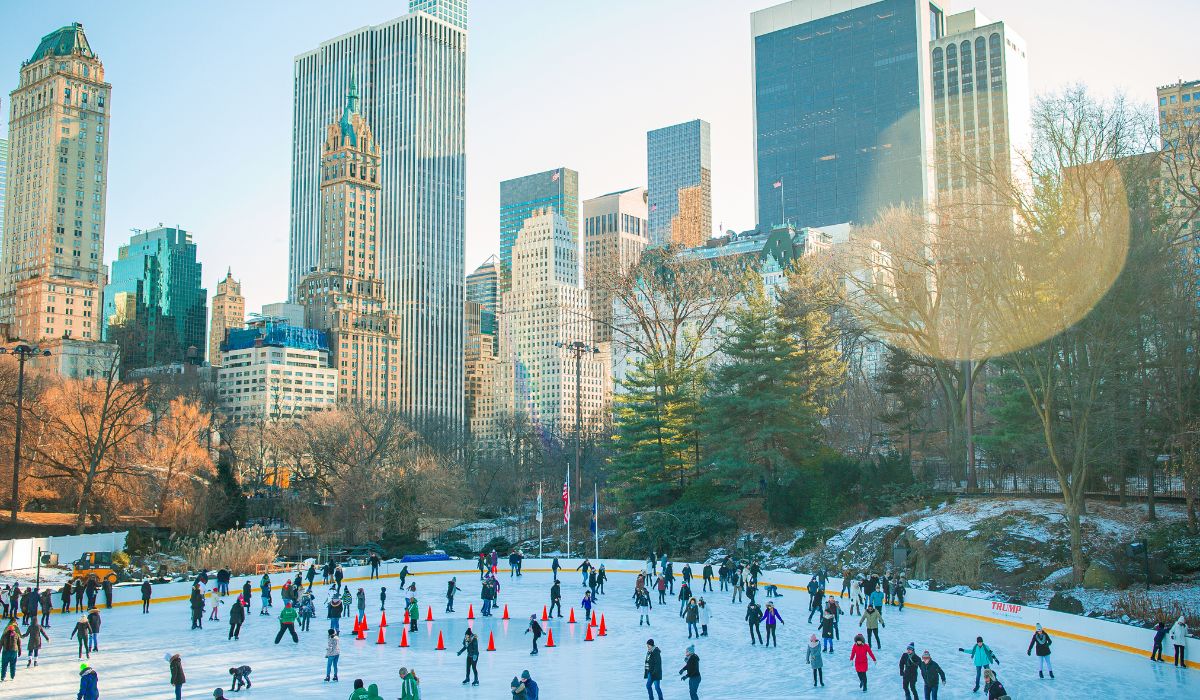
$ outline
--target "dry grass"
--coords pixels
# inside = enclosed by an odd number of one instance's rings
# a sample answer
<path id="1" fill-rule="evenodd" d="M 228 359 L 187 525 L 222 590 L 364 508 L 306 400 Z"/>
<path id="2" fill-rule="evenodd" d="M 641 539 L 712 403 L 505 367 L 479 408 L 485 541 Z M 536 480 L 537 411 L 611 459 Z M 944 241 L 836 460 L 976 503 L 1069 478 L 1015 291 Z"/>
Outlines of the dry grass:
<path id="1" fill-rule="evenodd" d="M 176 547 L 192 569 L 206 568 L 210 569 L 229 568 L 234 575 L 255 573 L 257 567 L 269 565 L 277 559 L 280 543 L 278 538 L 259 527 L 254 527 L 202 535 L 195 538 L 184 538 L 177 540 Z"/>
<path id="2" fill-rule="evenodd" d="M 1113 602 L 1109 614 L 1115 617 L 1126 615 L 1133 620 L 1151 624 L 1162 621 L 1168 627 L 1181 616 L 1185 617 L 1190 630 L 1200 624 L 1200 611 L 1177 600 L 1154 599 L 1143 590 L 1130 590 L 1122 591 Z"/>
<path id="3" fill-rule="evenodd" d="M 977 587 L 981 579 L 981 568 L 986 555 L 985 549 L 981 543 L 968 540 L 959 533 L 951 533 L 940 537 L 937 544 L 939 555 L 932 566 L 934 577 L 945 583 Z"/>

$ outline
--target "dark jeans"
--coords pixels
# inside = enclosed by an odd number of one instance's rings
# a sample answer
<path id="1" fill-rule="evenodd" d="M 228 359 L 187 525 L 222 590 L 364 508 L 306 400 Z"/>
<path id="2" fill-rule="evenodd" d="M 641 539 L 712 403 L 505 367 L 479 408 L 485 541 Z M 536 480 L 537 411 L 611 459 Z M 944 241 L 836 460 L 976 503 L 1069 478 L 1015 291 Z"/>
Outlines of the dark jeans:
<path id="1" fill-rule="evenodd" d="M 937 700 L 938 694 L 939 685 L 924 685 L 924 694 L 925 700 Z"/>
<path id="2" fill-rule="evenodd" d="M 690 700 L 698 700 L 698 689 L 701 679 L 696 677 L 688 677 L 689 695 Z"/>
<path id="3" fill-rule="evenodd" d="M 240 634 L 241 623 L 231 623 L 229 631 L 228 639 L 237 638 Z"/>
<path id="4" fill-rule="evenodd" d="M 902 680 L 902 684 L 904 691 L 906 700 L 920 700 L 916 686 L 916 680 L 915 678 L 911 680 Z"/>
<path id="5" fill-rule="evenodd" d="M 983 669 L 989 669 L 991 665 L 985 665 L 983 666 L 975 666 L 976 673 L 975 686 L 974 691 L 978 691 L 980 685 L 982 673 Z"/>
<path id="6" fill-rule="evenodd" d="M 280 628 L 275 639 L 275 644 L 278 644 L 281 640 L 285 633 L 289 633 L 293 639 L 294 643 L 298 643 L 299 639 L 295 629 L 294 623 L 280 623 Z"/>
<path id="7" fill-rule="evenodd" d="M 1185 655 L 1185 647 L 1181 645 L 1174 645 L 1175 654 L 1174 659 L 1175 666 L 1184 667 L 1186 668 Z"/>
<path id="8" fill-rule="evenodd" d="M 768 624 L 766 627 L 766 640 L 765 644 L 769 646 L 774 638 L 776 648 L 778 645 L 776 631 L 776 625 L 772 625 Z"/>
<path id="9" fill-rule="evenodd" d="M 813 685 L 815 686 L 819 683 L 823 686 L 823 668 L 814 668 L 812 672 L 813 674 Z"/>
<path id="10" fill-rule="evenodd" d="M 149 612 L 149 607 L 150 603 L 149 599 L 143 599 L 142 604 L 142 611 L 144 614 Z"/>
<path id="11" fill-rule="evenodd" d="M 16 662 L 18 655 L 16 651 L 5 651 L 0 656 L 0 679 L 5 678 L 7 673 L 15 680 L 15 674 Z"/>
<path id="12" fill-rule="evenodd" d="M 711 591 L 713 590 L 711 582 L 711 578 L 705 577 L 703 580 L 702 592 L 705 591 Z"/>
<path id="13" fill-rule="evenodd" d="M 860 688 L 866 692 L 867 686 L 867 673 L 864 671 L 857 671 L 858 679 L 859 677 Z"/>
<path id="14" fill-rule="evenodd" d="M 175 692 L 175 696 L 176 700 L 182 700 L 182 685 L 174 685 Z"/>
<path id="15" fill-rule="evenodd" d="M 660 680 L 648 679 L 646 681 L 646 687 L 649 700 L 654 700 L 654 696 L 652 689 L 657 692 L 658 700 L 663 700 L 663 695 L 661 691 Z"/>
<path id="16" fill-rule="evenodd" d="M 552 600 L 549 609 L 548 616 L 551 616 L 555 614 L 556 608 L 558 617 L 562 617 L 561 608 L 561 599 Z"/>
<path id="17" fill-rule="evenodd" d="M 871 640 L 874 636 L 875 645 L 881 648 L 881 643 L 880 641 L 878 628 L 868 628 L 866 631 L 866 639 L 870 648 L 871 646 Z"/>
<path id="18" fill-rule="evenodd" d="M 1163 645 L 1161 641 L 1156 641 L 1154 643 L 1150 657 L 1152 661 L 1163 661 L 1162 655 Z"/>
<path id="19" fill-rule="evenodd" d="M 466 661 L 466 675 L 464 679 L 464 683 L 474 675 L 474 681 L 478 683 L 478 674 L 477 665 L 478 661 L 477 657 L 473 657 L 468 655 Z"/>
<path id="20" fill-rule="evenodd" d="M 755 623 L 751 623 L 749 626 L 750 635 L 752 646 L 755 642 L 756 633 L 758 640 L 758 644 L 763 642 L 760 624 Z"/>

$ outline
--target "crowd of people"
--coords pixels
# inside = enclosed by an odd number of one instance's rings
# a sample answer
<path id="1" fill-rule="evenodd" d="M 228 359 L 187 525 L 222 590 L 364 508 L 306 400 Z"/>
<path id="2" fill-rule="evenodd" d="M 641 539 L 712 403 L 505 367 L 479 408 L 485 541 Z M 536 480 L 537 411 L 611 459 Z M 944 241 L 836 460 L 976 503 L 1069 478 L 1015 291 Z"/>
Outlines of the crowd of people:
<path id="1" fill-rule="evenodd" d="M 779 604 L 779 586 L 761 582 L 762 565 L 754 560 L 738 561 L 729 556 L 700 565 L 698 577 L 690 564 L 676 565 L 666 554 L 650 555 L 634 579 L 631 600 L 640 626 L 650 627 L 653 605 L 670 606 L 686 627 L 688 641 L 709 637 L 713 606 L 726 594 L 734 606 L 745 604 L 744 616 L 752 646 L 778 647 L 778 628 L 787 624 Z M 842 571 L 839 590 L 828 589 L 831 576 L 823 569 L 812 575 L 804 590 L 808 595 L 806 624 L 813 627 L 803 652 L 815 688 L 822 688 L 843 623 L 856 621 L 848 661 L 863 692 L 868 690 L 869 671 L 879 660 L 888 617 L 903 613 L 908 584 L 903 574 Z M 258 580 L 259 616 L 276 619 L 275 645 L 288 638 L 296 645 L 322 612 L 327 621 L 324 682 L 338 683 L 342 618 L 366 619 L 368 604 L 365 588 L 352 589 L 341 566 L 331 561 L 319 567 L 314 562 L 290 574 L 263 574 Z M 44 644 L 50 642 L 52 590 L 11 585 L 2 590 L 3 612 L 8 621 L 0 636 L 0 680 L 15 679 L 17 659 L 26 654 L 26 668 L 36 667 Z M 65 583 L 60 590 L 60 614 L 79 614 L 67 638 L 76 640 L 80 668 L 78 700 L 95 700 L 99 693 L 99 675 L 89 661 L 98 652 L 101 626 L 100 596 L 106 608 L 112 608 L 112 585 L 92 579 Z M 254 600 L 254 587 L 248 578 L 225 610 L 233 574 L 226 568 L 213 573 L 201 570 L 192 581 L 189 598 L 191 630 L 204 630 L 204 622 L 228 623 L 227 640 L 238 640 Z M 898 660 L 898 673 L 906 700 L 935 700 L 947 674 L 927 649 L 918 654 L 915 642 L 908 642 Z M 1008 697 L 997 670 L 1001 660 L 980 635 L 971 646 L 959 648 L 974 670 L 974 690 L 990 700 Z M 578 603 L 587 624 L 604 595 L 608 575 L 603 564 L 595 565 L 586 557 L 575 568 L 583 591 Z M 492 617 L 501 588 L 498 552 L 479 554 L 481 616 Z M 1173 647 L 1176 665 L 1184 665 L 1188 628 L 1182 617 L 1171 625 L 1158 624 L 1150 659 L 1161 662 L 1166 641 Z M 651 637 L 647 642 L 643 676 L 649 699 L 662 698 L 663 653 Z M 1054 638 L 1038 624 L 1025 652 L 1037 656 L 1039 678 L 1055 678 L 1051 661 Z M 480 638 L 468 628 L 457 653 L 465 658 L 464 685 L 479 685 Z M 701 682 L 700 659 L 693 641 L 685 649 L 678 674 L 696 700 Z M 420 613 L 416 581 L 407 585 L 408 567 L 396 574 L 410 631 L 416 631 Z M 563 585 L 560 559 L 552 558 L 548 603 L 543 619 L 562 618 Z M 536 700 L 540 689 L 526 669 L 509 684 L 512 697 Z M 178 699 L 186 682 L 181 655 L 166 653 L 167 677 Z M 251 688 L 251 666 L 241 663 L 229 668 L 231 693 Z M 420 679 L 411 668 L 401 668 L 402 700 L 420 698 Z M 537 655 L 545 627 L 531 614 L 525 631 L 531 638 L 531 655 Z M 377 685 L 355 680 L 350 700 L 379 697 Z M 508 554 L 509 578 L 521 579 L 524 554 L 518 549 Z M 463 591 L 452 576 L 445 590 L 446 612 L 454 612 L 455 596 Z M 142 614 L 149 614 L 154 586 L 148 580 L 140 584 Z M 379 608 L 386 611 L 387 586 L 380 586 Z M 370 561 L 370 579 L 379 577 L 377 555 Z M 218 700 L 227 692 L 220 687 L 212 692 Z"/>

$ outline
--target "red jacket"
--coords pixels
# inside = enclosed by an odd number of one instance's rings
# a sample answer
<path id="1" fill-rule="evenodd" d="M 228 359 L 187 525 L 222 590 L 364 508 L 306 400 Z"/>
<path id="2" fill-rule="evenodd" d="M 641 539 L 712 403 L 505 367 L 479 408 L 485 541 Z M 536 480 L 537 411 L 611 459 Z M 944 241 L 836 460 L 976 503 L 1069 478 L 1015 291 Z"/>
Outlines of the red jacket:
<path id="1" fill-rule="evenodd" d="M 850 657 L 854 664 L 856 672 L 864 672 L 868 670 L 868 655 L 873 662 L 876 659 L 870 647 L 866 644 L 853 644 L 850 654 Z"/>

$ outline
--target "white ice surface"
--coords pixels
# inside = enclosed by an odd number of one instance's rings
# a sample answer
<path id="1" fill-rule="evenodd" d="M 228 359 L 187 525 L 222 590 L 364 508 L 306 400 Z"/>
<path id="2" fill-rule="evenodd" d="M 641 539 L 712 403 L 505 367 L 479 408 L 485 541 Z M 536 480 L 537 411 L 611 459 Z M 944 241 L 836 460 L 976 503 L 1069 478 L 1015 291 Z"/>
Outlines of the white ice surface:
<path id="1" fill-rule="evenodd" d="M 510 679 L 527 668 L 542 687 L 542 699 L 642 698 L 644 643 L 651 635 L 663 651 L 665 697 L 687 698 L 686 684 L 674 680 L 688 642 L 676 599 L 653 610 L 653 627 L 639 627 L 630 596 L 633 576 L 614 573 L 598 608 L 606 614 L 608 636 L 584 643 L 585 625 L 552 621 L 556 647 L 531 658 L 524 622 L 547 602 L 550 574 L 530 573 L 515 581 L 502 572 L 501 606 L 507 602 L 513 620 L 477 619 L 473 623 L 485 646 L 489 632 L 494 633 L 497 651 L 480 653 L 481 687 L 461 687 L 464 658 L 453 655 L 460 645 L 469 603 L 479 612 L 477 575 L 460 575 L 456 614 L 443 615 L 446 575 L 416 576 L 422 611 L 432 604 L 435 623 L 421 622 L 409 649 L 400 649 L 401 597 L 395 577 L 349 585 L 366 588 L 371 628 L 366 642 L 343 636 L 339 684 L 323 683 L 326 620 L 320 614 L 297 646 L 287 637 L 275 647 L 276 620 L 258 616 L 259 596 L 255 579 L 254 605 L 239 641 L 227 641 L 225 620 L 191 632 L 187 602 L 155 603 L 147 616 L 136 606 L 105 610 L 99 649 L 90 662 L 98 670 L 102 700 L 173 697 L 163 653 L 180 652 L 187 676 L 184 698 L 211 698 L 215 686 L 229 687 L 228 667 L 245 663 L 253 667 L 253 689 L 229 696 L 249 698 L 347 698 L 355 678 L 379 684 L 383 698 L 399 697 L 398 668 L 408 664 L 422 678 L 422 698 L 507 698 Z M 908 641 L 931 651 L 949 676 L 940 698 L 972 698 L 974 671 L 967 656 L 956 652 L 981 634 L 1002 661 L 997 670 L 1013 698 L 1197 698 L 1200 676 L 1125 653 L 1063 639 L 1056 640 L 1053 658 L 1057 679 L 1038 680 L 1036 657 L 1026 657 L 1027 631 L 913 610 L 887 609 L 878 664 L 870 671 L 870 698 L 902 698 L 897 669 L 899 655 Z M 762 700 L 797 697 L 862 697 L 847 655 L 856 621 L 843 618 L 842 638 L 825 658 L 825 690 L 813 691 L 803 651 L 813 627 L 805 623 L 806 594 L 789 591 L 775 602 L 785 618 L 778 648 L 750 647 L 742 618 L 745 608 L 719 593 L 707 594 L 713 610 L 710 637 L 695 642 L 702 670 L 701 697 L 752 697 Z M 78 682 L 75 643 L 66 637 L 76 616 L 54 614 L 39 668 L 26 670 L 24 657 L 18 663 L 17 681 L 0 683 L 0 698 L 75 698 Z M 389 588 L 389 622 L 386 646 L 376 645 L 379 584 Z M 578 616 L 583 589 L 578 575 L 563 571 L 564 607 L 574 606 Z M 433 650 L 439 631 L 444 634 L 448 651 Z M 237 577 L 230 589 L 238 590 L 245 579 Z"/>

